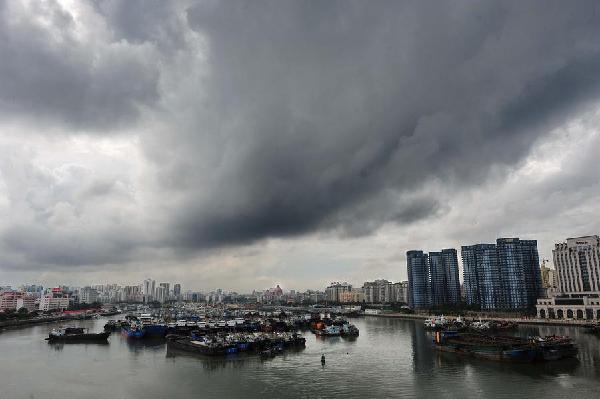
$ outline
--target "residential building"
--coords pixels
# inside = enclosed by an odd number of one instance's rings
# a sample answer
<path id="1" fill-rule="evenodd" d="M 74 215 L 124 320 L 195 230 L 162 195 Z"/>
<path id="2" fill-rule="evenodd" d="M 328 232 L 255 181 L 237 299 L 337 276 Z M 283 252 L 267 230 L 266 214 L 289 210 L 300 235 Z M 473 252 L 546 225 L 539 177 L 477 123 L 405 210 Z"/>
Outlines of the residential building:
<path id="1" fill-rule="evenodd" d="M 393 289 L 395 301 L 393 302 L 408 304 L 409 298 L 408 300 L 409 287 L 408 289 L 409 282 L 407 281 L 401 281 L 403 282 L 398 282 L 393 284 Z"/>
<path id="2" fill-rule="evenodd" d="M 155 289 L 155 294 L 153 300 L 157 301 L 161 303 L 164 303 L 168 298 L 169 291 L 167 283 L 162 283 L 157 287 Z"/>
<path id="3" fill-rule="evenodd" d="M 517 238 L 498 238 L 495 244 L 479 244 L 468 246 L 462 246 L 461 251 L 463 266 L 465 295 L 467 304 L 474 305 L 486 310 L 521 310 L 534 309 L 537 298 L 543 297 L 543 292 L 537 247 L 537 240 L 521 240 Z"/>
<path id="4" fill-rule="evenodd" d="M 352 289 L 352 286 L 346 282 L 341 283 L 339 282 L 332 282 L 325 290 L 327 302 L 341 302 L 340 297 L 341 293 L 353 290 Z"/>
<path id="5" fill-rule="evenodd" d="M 37 296 L 33 295 L 23 295 L 23 296 L 17 299 L 16 309 L 17 311 L 22 308 L 26 308 L 28 312 L 36 311 L 39 307 L 39 305 Z"/>
<path id="6" fill-rule="evenodd" d="M 79 291 L 79 299 L 80 303 L 90 304 L 98 302 L 98 299 L 99 295 L 97 290 L 93 288 L 89 287 L 85 287 Z"/>
<path id="7" fill-rule="evenodd" d="M 43 311 L 60 310 L 66 310 L 69 306 L 69 294 L 64 292 L 62 288 L 53 288 L 51 291 L 43 295 L 40 299 L 39 310 Z"/>
<path id="8" fill-rule="evenodd" d="M 458 257 L 456 249 L 452 248 L 450 249 L 443 249 L 441 252 L 445 274 L 446 294 L 445 303 L 451 305 L 459 304 L 461 301 L 461 293 L 458 262 Z"/>
<path id="9" fill-rule="evenodd" d="M 22 297 L 24 295 L 20 292 L 14 291 L 6 291 L 1 293 L 0 294 L 0 311 L 15 310 L 17 309 L 17 302 L 18 298 Z"/>
<path id="10" fill-rule="evenodd" d="M 407 269 L 409 285 L 409 293 L 408 297 L 409 301 L 409 307 L 412 309 L 428 309 L 431 305 L 431 298 L 430 294 L 431 288 L 430 284 L 429 267 L 428 255 L 422 251 L 413 250 L 407 252 Z"/>
<path id="11" fill-rule="evenodd" d="M 408 290 L 409 292 L 408 299 L 409 307 L 417 309 L 456 305 L 461 301 L 457 251 L 454 249 L 444 249 L 438 252 L 430 252 L 427 254 L 422 251 L 407 251 Z"/>
<path id="12" fill-rule="evenodd" d="M 173 290 L 173 294 L 176 300 L 180 300 L 181 298 L 181 285 L 179 284 L 174 284 Z"/>
<path id="13" fill-rule="evenodd" d="M 170 299 L 170 283 L 163 283 L 165 282 L 161 283 L 158 285 L 166 290 L 166 294 L 164 294 L 164 299 L 161 301 L 159 300 L 161 303 L 165 301 Z"/>
<path id="14" fill-rule="evenodd" d="M 466 304 L 473 306 L 478 306 L 483 310 L 499 310 L 501 307 L 502 291 L 501 278 L 496 248 L 495 244 L 478 244 L 474 245 L 461 247 L 461 253 L 463 261 L 464 287 Z"/>
<path id="15" fill-rule="evenodd" d="M 365 297 L 364 293 L 362 289 L 361 289 L 354 288 L 349 291 L 344 291 L 339 294 L 340 300 L 339 302 L 344 303 L 361 303 L 365 301 Z"/>

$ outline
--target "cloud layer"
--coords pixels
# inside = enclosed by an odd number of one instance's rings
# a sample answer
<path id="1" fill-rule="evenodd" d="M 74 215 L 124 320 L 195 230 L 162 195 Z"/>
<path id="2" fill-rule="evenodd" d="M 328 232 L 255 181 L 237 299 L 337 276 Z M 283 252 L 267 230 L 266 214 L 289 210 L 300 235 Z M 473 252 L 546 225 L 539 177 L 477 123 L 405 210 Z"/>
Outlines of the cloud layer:
<path id="1" fill-rule="evenodd" d="M 278 274 L 309 282 L 310 265 L 320 256 L 329 261 L 331 271 L 340 272 L 335 265 L 346 261 L 350 278 L 401 267 L 404 250 L 434 245 L 432 249 L 466 240 L 490 241 L 496 233 L 535 234 L 555 240 L 567 235 L 595 233 L 575 224 L 570 231 L 559 230 L 561 223 L 547 223 L 538 231 L 526 227 L 558 211 L 549 207 L 597 199 L 596 157 L 581 151 L 578 164 L 551 174 L 535 166 L 540 182 L 525 174 L 543 145 L 553 149 L 546 168 L 562 168 L 558 155 L 579 140 L 592 140 L 600 85 L 600 24 L 596 2 L 408 3 L 389 1 L 364 2 L 212 1 L 176 3 L 99 0 L 91 3 L 49 2 L 0 2 L 0 208 L 0 269 L 7 273 L 98 269 L 153 273 L 168 266 L 175 271 L 223 262 L 236 271 L 243 262 L 256 272 L 246 277 L 251 285 L 289 259 L 291 264 Z M 485 194 L 518 181 L 528 184 L 497 199 Z M 398 241 L 372 261 L 372 246 L 394 238 Z M 327 239 L 333 251 L 315 253 L 308 246 Z M 214 271 L 213 284 L 227 280 L 227 272 Z M 573 140 L 562 142 L 558 131 L 569 131 Z M 406 236 L 409 231 L 424 236 L 420 243 Z M 353 255 L 340 261 L 338 248 Z M 491 205 L 472 201 L 478 194 Z"/>

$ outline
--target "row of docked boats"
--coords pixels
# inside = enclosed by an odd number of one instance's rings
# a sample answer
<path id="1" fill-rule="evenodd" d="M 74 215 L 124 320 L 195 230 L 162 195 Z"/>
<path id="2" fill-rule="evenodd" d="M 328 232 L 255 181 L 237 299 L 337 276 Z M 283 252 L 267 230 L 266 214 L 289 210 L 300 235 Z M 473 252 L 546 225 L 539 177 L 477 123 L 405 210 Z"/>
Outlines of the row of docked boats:
<path id="1" fill-rule="evenodd" d="M 198 330 L 205 333 L 232 332 L 261 332 L 265 333 L 280 332 L 293 332 L 305 328 L 309 328 L 312 322 L 322 321 L 319 317 L 315 319 L 313 315 L 291 316 L 282 314 L 277 317 L 265 317 L 250 315 L 243 317 L 217 318 L 208 318 L 203 315 L 199 315 L 173 321 L 166 321 L 162 318 L 148 313 L 135 316 L 127 316 L 125 320 L 109 320 L 104 327 L 105 331 L 118 332 L 129 338 L 164 337 L 169 334 L 188 335 L 193 331 Z M 358 329 L 351 325 L 339 325 L 340 332 L 334 328 L 329 331 L 330 335 L 358 335 Z"/>
<path id="2" fill-rule="evenodd" d="M 510 321 L 484 320 L 474 320 L 468 321 L 459 316 L 455 319 L 447 318 L 442 315 L 428 318 L 424 322 L 424 329 L 430 331 L 442 331 L 446 330 L 453 331 L 470 332 L 495 333 L 514 330 L 518 329 L 518 324 Z"/>
<path id="3" fill-rule="evenodd" d="M 523 363 L 538 361 L 553 361 L 576 357 L 578 353 L 577 347 L 570 337 L 556 336 L 525 338 L 509 336 L 492 335 L 475 333 L 467 333 L 446 330 L 436 332 L 433 342 L 435 348 L 441 351 L 448 352 L 479 358 L 504 362 Z"/>
<path id="4" fill-rule="evenodd" d="M 189 336 L 167 335 L 167 347 L 171 350 L 178 350 L 194 354 L 198 354 L 210 356 L 221 356 L 242 353 L 252 353 L 270 357 L 289 349 L 301 349 L 305 347 L 306 339 L 297 333 L 249 333 L 217 334 L 203 335 L 198 332 L 193 332 Z"/>

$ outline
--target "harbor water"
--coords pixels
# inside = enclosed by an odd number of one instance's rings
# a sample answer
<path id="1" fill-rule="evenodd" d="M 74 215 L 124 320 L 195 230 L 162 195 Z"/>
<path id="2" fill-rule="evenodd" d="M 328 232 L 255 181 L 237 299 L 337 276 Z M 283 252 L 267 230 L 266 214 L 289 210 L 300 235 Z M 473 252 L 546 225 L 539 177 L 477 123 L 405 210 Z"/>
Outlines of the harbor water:
<path id="1" fill-rule="evenodd" d="M 600 397 L 600 338 L 573 327 L 520 327 L 518 335 L 571 335 L 579 346 L 578 360 L 531 364 L 506 364 L 461 357 L 455 354 L 437 352 L 431 347 L 432 334 L 425 332 L 421 321 L 365 317 L 351 320 L 360 330 L 359 338 L 318 337 L 306 331 L 306 349 L 267 359 L 246 355 L 231 355 L 226 358 L 207 358 L 168 351 L 164 341 L 128 340 L 117 333 L 109 337 L 109 344 L 50 344 L 43 340 L 52 328 L 61 323 L 0 331 L 0 399 L 36 398 L 53 399 L 78 398 L 94 399 L 107 398 L 115 399 L 202 398 L 386 398 L 585 398 Z M 106 318 L 75 323 L 92 331 L 102 331 Z M 321 363 L 321 355 L 325 355 L 325 365 Z"/>

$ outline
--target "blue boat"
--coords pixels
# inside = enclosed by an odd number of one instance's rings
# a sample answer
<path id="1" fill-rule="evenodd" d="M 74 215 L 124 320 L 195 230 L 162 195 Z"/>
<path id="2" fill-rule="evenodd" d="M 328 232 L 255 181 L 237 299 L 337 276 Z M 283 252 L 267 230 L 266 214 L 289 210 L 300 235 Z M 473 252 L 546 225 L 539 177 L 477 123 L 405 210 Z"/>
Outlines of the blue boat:
<path id="1" fill-rule="evenodd" d="M 165 338 L 167 331 L 167 325 L 156 321 L 151 314 L 141 314 L 139 318 L 141 323 L 141 327 L 145 334 L 144 336 L 147 338 Z"/>
<path id="2" fill-rule="evenodd" d="M 140 325 L 136 324 L 132 324 L 128 325 L 122 326 L 121 330 L 121 334 L 126 337 L 128 338 L 139 339 L 144 337 L 146 333 L 142 327 Z"/>
<path id="3" fill-rule="evenodd" d="M 142 329 L 145 333 L 145 337 L 150 338 L 150 337 L 159 338 L 164 338 L 166 334 L 167 330 L 167 326 L 164 324 L 149 324 L 147 325 L 143 325 Z"/>

